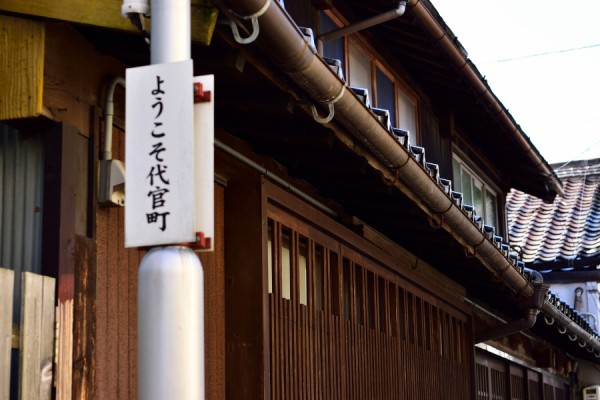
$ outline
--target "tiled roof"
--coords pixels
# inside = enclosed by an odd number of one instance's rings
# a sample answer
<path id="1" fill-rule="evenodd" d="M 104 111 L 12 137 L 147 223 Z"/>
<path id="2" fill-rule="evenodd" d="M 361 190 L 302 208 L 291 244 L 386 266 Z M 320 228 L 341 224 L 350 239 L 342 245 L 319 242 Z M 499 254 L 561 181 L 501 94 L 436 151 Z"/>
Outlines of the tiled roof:
<path id="1" fill-rule="evenodd" d="M 509 226 L 509 239 L 512 247 L 521 248 L 523 260 L 527 263 L 544 263 L 555 262 L 563 267 L 571 266 L 575 260 L 579 261 L 600 256 L 600 158 L 564 164 L 556 164 L 552 166 L 562 182 L 565 193 L 565 197 L 556 197 L 553 203 L 545 203 L 539 199 L 513 189 L 507 196 L 507 214 Z"/>

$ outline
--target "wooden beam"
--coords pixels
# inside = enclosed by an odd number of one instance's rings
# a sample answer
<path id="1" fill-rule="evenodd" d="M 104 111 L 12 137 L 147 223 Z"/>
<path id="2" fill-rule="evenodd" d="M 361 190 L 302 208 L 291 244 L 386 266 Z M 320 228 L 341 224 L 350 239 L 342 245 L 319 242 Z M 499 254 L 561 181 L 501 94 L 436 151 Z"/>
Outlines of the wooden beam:
<path id="1" fill-rule="evenodd" d="M 3 0 L 0 4 L 0 10 L 31 16 L 39 17 L 105 28 L 129 31 L 135 31 L 134 27 L 128 19 L 121 16 L 121 9 L 122 1 L 116 0 L 111 1 L 99 0 L 40 0 L 34 1 L 12 0 Z M 219 10 L 208 0 L 191 0 L 192 36 L 192 41 L 200 44 L 209 45 L 214 31 Z M 147 24 L 149 30 L 150 23 L 146 20 Z"/>
<path id="2" fill-rule="evenodd" d="M 565 283 L 588 282 L 600 282 L 600 270 L 573 270 L 571 271 L 556 271 L 543 274 L 544 282 L 547 283 Z"/>
<path id="3" fill-rule="evenodd" d="M 0 15 L 0 62 L 0 109 L 0 120 L 4 120 L 40 116 L 42 109 L 42 99 L 45 31 L 43 23 L 30 20 Z"/>

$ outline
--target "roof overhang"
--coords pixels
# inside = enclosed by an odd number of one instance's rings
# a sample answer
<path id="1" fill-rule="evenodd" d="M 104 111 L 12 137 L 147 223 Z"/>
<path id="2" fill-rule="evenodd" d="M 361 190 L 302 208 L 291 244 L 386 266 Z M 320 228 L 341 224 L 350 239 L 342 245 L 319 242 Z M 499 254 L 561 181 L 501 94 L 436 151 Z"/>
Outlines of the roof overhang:
<path id="1" fill-rule="evenodd" d="M 431 98 L 435 109 L 443 110 L 452 107 L 456 124 L 461 127 L 461 132 L 497 166 L 510 176 L 510 186 L 550 202 L 558 194 L 562 194 L 561 183 L 552 169 L 498 98 L 494 94 L 485 79 L 468 57 L 467 53 L 458 40 L 428 0 L 409 0 L 407 10 L 403 16 L 372 28 L 362 34 L 371 38 L 379 53 L 394 65 L 408 73 L 424 90 Z M 359 0 L 341 0 L 333 2 L 352 23 L 386 11 L 390 8 L 390 2 L 385 0 L 375 0 L 367 2 Z"/>

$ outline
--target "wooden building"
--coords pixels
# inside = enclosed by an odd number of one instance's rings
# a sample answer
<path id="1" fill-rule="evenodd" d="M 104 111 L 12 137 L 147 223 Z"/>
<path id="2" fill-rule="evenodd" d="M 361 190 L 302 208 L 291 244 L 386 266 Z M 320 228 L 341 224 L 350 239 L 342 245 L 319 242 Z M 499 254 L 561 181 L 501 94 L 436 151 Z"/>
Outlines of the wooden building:
<path id="1" fill-rule="evenodd" d="M 545 296 L 545 287 L 533 273 L 524 273 L 518 256 L 508 242 L 505 197 L 512 187 L 549 202 L 562 193 L 560 181 L 492 91 L 440 15 L 427 0 L 409 0 L 406 7 L 393 1 L 325 0 L 192 0 L 192 52 L 195 74 L 215 74 L 215 252 L 199 254 L 205 275 L 206 399 L 242 399 L 572 399 L 578 390 L 574 364 L 580 358 L 596 363 L 600 348 L 597 334 L 574 321 Z M 0 235 L 0 266 L 18 271 L 33 271 L 57 278 L 56 398 L 136 399 L 136 312 L 137 269 L 144 250 L 124 248 L 124 207 L 98 202 L 100 165 L 106 146 L 125 166 L 124 89 L 114 80 L 131 67 L 149 64 L 149 50 L 143 35 L 120 13 L 121 2 L 4 0 L 0 4 Z M 392 11 L 403 14 L 360 31 L 336 37 L 329 32 Z M 531 326 L 544 315 L 577 339 L 571 341 Z M 112 126 L 106 131 L 109 86 L 114 89 Z M 237 42 L 230 25 L 239 27 Z"/>
<path id="2" fill-rule="evenodd" d="M 591 159 L 558 163 L 551 165 L 562 182 L 564 196 L 555 198 L 554 202 L 544 204 L 540 200 L 518 190 L 511 190 L 507 197 L 507 212 L 509 223 L 509 236 L 512 243 L 520 248 L 523 261 L 531 268 L 541 272 L 546 283 L 550 284 L 551 294 L 559 297 L 565 308 L 571 309 L 576 318 L 582 319 L 596 332 L 600 318 L 598 288 L 600 277 L 598 270 L 600 250 L 600 195 L 600 159 Z M 584 387 L 597 386 L 600 381 L 600 365 L 579 359 L 578 366 L 579 384 Z"/>

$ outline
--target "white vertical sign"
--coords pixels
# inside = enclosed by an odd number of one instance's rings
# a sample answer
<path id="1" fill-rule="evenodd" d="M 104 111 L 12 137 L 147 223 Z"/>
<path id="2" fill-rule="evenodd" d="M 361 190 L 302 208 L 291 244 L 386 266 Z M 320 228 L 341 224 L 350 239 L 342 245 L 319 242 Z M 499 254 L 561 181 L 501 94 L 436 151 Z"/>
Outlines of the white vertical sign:
<path id="1" fill-rule="evenodd" d="M 192 59 L 180 62 L 151 65 L 128 69 L 126 75 L 126 174 L 125 247 L 137 247 L 192 242 L 196 241 L 194 214 L 195 199 L 194 186 L 194 170 L 193 87 L 193 64 Z"/>
<path id="2" fill-rule="evenodd" d="M 214 244 L 214 93 L 214 75 L 207 75 L 194 78 L 194 112 L 196 181 L 195 188 L 196 194 L 195 225 L 197 236 L 197 248 L 201 250 L 214 250 Z"/>

